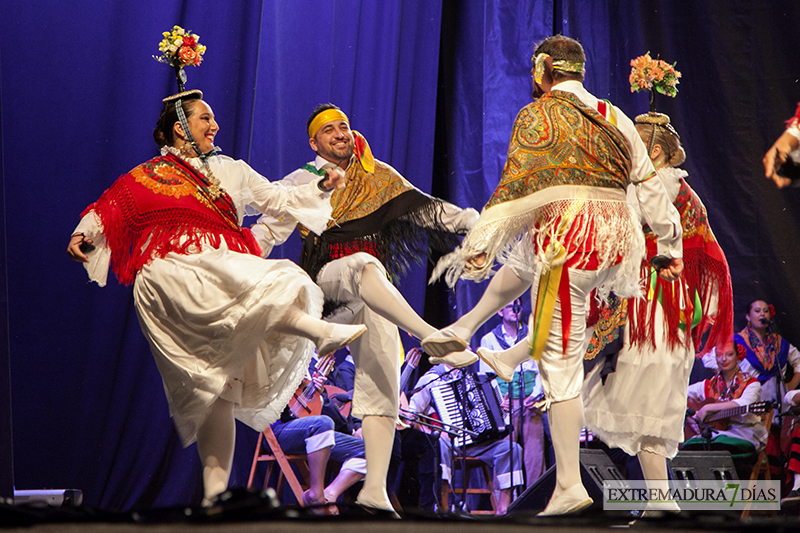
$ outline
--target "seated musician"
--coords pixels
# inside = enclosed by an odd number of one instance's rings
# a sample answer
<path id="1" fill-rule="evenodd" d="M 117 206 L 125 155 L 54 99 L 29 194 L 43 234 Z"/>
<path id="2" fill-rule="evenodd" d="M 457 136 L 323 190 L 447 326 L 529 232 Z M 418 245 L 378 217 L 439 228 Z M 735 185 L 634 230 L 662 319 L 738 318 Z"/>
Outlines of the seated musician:
<path id="1" fill-rule="evenodd" d="M 285 454 L 306 454 L 309 470 L 309 489 L 303 493 L 303 503 L 306 507 L 328 505 L 314 508 L 320 514 L 339 514 L 335 503 L 343 492 L 363 478 L 366 472 L 365 450 L 363 441 L 357 437 L 335 430 L 334 419 L 324 414 L 307 414 L 301 409 L 290 409 L 294 405 L 290 402 L 281 419 L 271 426 L 281 448 Z M 323 397 L 327 378 L 324 372 L 313 371 L 310 379 L 312 388 L 320 397 L 309 402 L 318 401 L 320 406 L 325 401 Z M 339 473 L 329 485 L 325 486 L 328 461 L 342 464 Z"/>
<path id="2" fill-rule="evenodd" d="M 781 499 L 781 508 L 783 509 L 787 506 L 797 507 L 800 503 L 800 423 L 798 423 L 798 417 L 800 414 L 800 409 L 797 409 L 798 413 L 794 414 L 792 427 L 787 456 L 787 471 L 790 476 L 789 483 L 791 488 L 789 493 L 785 497 Z M 800 390 L 789 390 L 784 397 L 784 407 L 791 408 L 800 405 Z"/>
<path id="3" fill-rule="evenodd" d="M 500 490 L 495 511 L 497 516 L 505 514 L 512 499 L 512 486 L 521 486 L 523 483 L 521 447 L 516 443 L 510 443 L 507 438 L 479 442 L 466 446 L 465 452 L 467 456 L 478 458 L 491 467 L 496 480 L 495 488 Z M 437 410 L 433 398 L 433 389 L 461 378 L 462 369 L 454 369 L 442 364 L 433 367 L 421 377 L 414 388 L 415 392 L 409 400 L 409 409 L 411 413 L 430 416 L 436 413 L 439 418 L 444 418 Z M 451 441 L 446 432 L 442 431 L 439 437 L 442 478 L 452 484 L 450 475 L 453 456 Z M 429 427 L 415 423 L 416 427 L 427 434 L 433 432 Z"/>
<path id="4" fill-rule="evenodd" d="M 737 414 L 725 419 L 721 426 L 713 427 L 710 433 L 710 449 L 720 449 L 730 451 L 736 463 L 748 457 L 752 457 L 766 445 L 767 433 L 762 418 L 752 411 L 760 398 L 761 386 L 757 379 L 741 371 L 739 367 L 737 354 L 732 349 L 717 352 L 716 357 L 718 372 L 714 377 L 690 385 L 688 391 L 689 406 L 703 404 L 692 417 L 688 417 L 687 421 L 696 433 L 702 433 L 702 427 L 697 421 L 707 422 L 722 411 L 734 408 L 751 408 L 742 414 Z M 706 450 L 706 438 L 698 435 L 684 442 L 682 449 Z M 768 407 L 757 410 L 763 413 Z"/>

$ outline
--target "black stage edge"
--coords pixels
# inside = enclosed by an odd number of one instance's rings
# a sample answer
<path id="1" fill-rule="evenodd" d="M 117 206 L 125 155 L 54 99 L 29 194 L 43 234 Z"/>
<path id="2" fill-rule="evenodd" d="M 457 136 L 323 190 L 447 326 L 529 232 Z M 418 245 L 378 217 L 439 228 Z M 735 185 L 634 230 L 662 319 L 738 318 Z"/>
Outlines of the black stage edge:
<path id="1" fill-rule="evenodd" d="M 795 509 L 792 514 L 775 516 L 756 515 L 743 523 L 738 512 L 718 513 L 684 512 L 679 514 L 640 519 L 629 525 L 631 517 L 623 514 L 613 514 L 593 509 L 571 516 L 538 518 L 535 512 L 519 510 L 505 517 L 481 517 L 413 511 L 402 512 L 399 521 L 385 513 L 374 513 L 355 505 L 340 505 L 340 516 L 317 516 L 310 509 L 293 506 L 279 506 L 274 498 L 262 492 L 237 489 L 224 494 L 212 508 L 181 507 L 114 513 L 83 507 L 12 506 L 0 504 L 0 529 L 17 528 L 22 531 L 98 532 L 102 531 L 117 532 L 141 531 L 146 532 L 213 531 L 238 532 L 261 531 L 297 533 L 298 528 L 313 528 L 314 533 L 356 533 L 360 532 L 403 533 L 465 533 L 493 533 L 530 531 L 532 526 L 548 532 L 593 531 L 627 528 L 643 531 L 714 531 L 778 532 L 800 530 L 800 517 Z"/>

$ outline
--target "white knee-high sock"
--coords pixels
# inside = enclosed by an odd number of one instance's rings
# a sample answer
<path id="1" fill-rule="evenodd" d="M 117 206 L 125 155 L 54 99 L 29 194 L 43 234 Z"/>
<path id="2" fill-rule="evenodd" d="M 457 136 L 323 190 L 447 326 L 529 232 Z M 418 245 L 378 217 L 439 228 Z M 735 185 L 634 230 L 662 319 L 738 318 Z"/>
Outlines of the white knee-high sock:
<path id="1" fill-rule="evenodd" d="M 367 472 L 364 478 L 363 486 L 357 498 L 358 503 L 375 508 L 394 511 L 387 493 L 386 481 L 392 450 L 395 428 L 395 419 L 384 416 L 368 415 L 362 419 L 362 435 L 365 447 L 365 455 L 367 463 Z"/>
<path id="2" fill-rule="evenodd" d="M 584 423 L 582 399 L 578 397 L 569 400 L 552 403 L 548 414 L 556 462 L 556 487 L 553 494 L 554 497 L 576 484 L 581 484 L 579 452 L 579 437 Z"/>
<path id="3" fill-rule="evenodd" d="M 209 503 L 211 499 L 227 489 L 235 445 L 235 422 L 233 413 L 234 403 L 218 398 L 212 406 L 208 416 L 198 431 L 197 440 L 197 447 L 203 468 L 204 496 L 204 504 Z"/>
<path id="4" fill-rule="evenodd" d="M 531 285 L 531 281 L 522 279 L 509 267 L 503 266 L 493 277 L 484 293 L 475 307 L 456 321 L 451 327 L 461 338 L 468 340 L 480 326 L 497 313 L 510 302 L 521 296 Z"/>
<path id="5" fill-rule="evenodd" d="M 399 291 L 374 264 L 368 264 L 363 267 L 361 278 L 361 298 L 372 310 L 420 340 L 437 331 L 421 318 L 407 302 Z"/>

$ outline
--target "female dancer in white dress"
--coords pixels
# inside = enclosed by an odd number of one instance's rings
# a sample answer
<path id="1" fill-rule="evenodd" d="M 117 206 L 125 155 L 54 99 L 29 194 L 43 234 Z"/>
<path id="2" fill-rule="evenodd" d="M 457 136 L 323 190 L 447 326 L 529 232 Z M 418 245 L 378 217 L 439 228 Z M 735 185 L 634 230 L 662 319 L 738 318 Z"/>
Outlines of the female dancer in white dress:
<path id="1" fill-rule="evenodd" d="M 204 504 L 226 489 L 235 445 L 235 417 L 260 431 L 276 420 L 305 373 L 314 344 L 321 354 L 335 351 L 365 332 L 364 325 L 334 325 L 319 320 L 323 299 L 321 290 L 299 267 L 287 260 L 265 260 L 249 229 L 241 227 L 246 205 L 277 218 L 291 217 L 317 233 L 323 231 L 331 214 L 330 191 L 344 186 L 341 174 L 333 172 L 318 182 L 292 188 L 271 183 L 243 162 L 216 154 L 213 139 L 219 129 L 212 110 L 199 91 L 189 91 L 167 98 L 154 135 L 162 154 L 123 175 L 86 211 L 70 240 L 68 253 L 72 259 L 84 263 L 91 279 L 104 286 L 110 264 L 121 283 L 133 284 L 135 305 L 142 330 L 148 340 L 162 379 L 175 425 L 185 447 L 196 440 L 203 467 Z M 276 234 L 274 245 L 289 235 Z"/>

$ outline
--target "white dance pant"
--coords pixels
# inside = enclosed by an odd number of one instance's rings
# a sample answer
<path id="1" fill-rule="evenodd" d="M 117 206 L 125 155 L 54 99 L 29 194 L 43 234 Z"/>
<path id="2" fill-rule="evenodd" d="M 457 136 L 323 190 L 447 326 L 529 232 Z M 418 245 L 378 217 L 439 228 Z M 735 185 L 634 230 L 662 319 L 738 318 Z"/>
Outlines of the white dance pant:
<path id="1" fill-rule="evenodd" d="M 397 326 L 382 317 L 370 309 L 361 298 L 361 274 L 367 264 L 375 264 L 384 276 L 387 272 L 378 259 L 366 253 L 360 252 L 328 262 L 317 275 L 317 283 L 322 289 L 325 299 L 340 304 L 332 316 L 325 318 L 330 322 L 348 324 L 365 324 L 368 330 L 349 346 L 356 370 L 354 386 L 352 414 L 359 418 L 370 415 L 397 417 L 399 405 L 399 379 L 402 350 Z"/>
<path id="2" fill-rule="evenodd" d="M 559 402 L 569 400 L 580 396 L 584 377 L 583 361 L 587 343 L 586 332 L 586 319 L 591 291 L 611 279 L 619 269 L 618 265 L 607 269 L 594 270 L 568 269 L 571 301 L 571 323 L 565 353 L 562 341 L 562 303 L 559 297 L 556 301 L 548 336 L 541 359 L 537 363 L 542 379 L 543 391 L 548 402 Z M 535 308 L 541 269 L 539 267 L 534 278 L 531 291 L 532 310 Z"/>

